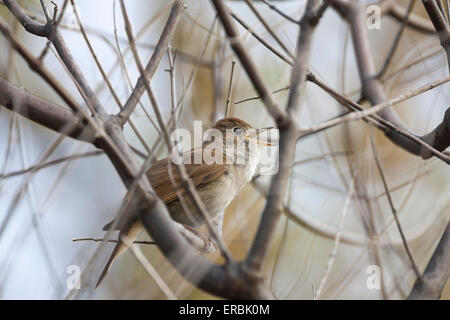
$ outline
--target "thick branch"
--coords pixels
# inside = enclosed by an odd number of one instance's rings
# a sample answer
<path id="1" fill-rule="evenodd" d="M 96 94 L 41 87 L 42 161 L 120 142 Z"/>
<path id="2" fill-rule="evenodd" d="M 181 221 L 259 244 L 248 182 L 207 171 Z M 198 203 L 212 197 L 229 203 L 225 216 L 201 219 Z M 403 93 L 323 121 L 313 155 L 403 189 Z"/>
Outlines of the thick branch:
<path id="1" fill-rule="evenodd" d="M 285 126 L 279 127 L 280 131 L 280 157 L 279 172 L 273 177 L 267 200 L 256 235 L 246 260 L 247 268 L 257 272 L 261 272 L 264 261 L 270 247 L 273 237 L 281 212 L 287 191 L 287 187 L 290 174 L 291 165 L 294 159 L 296 140 L 297 142 L 296 128 L 293 120 Z M 309 0 L 306 6 L 304 15 L 300 23 L 301 29 L 298 36 L 296 58 L 291 75 L 291 86 L 287 105 L 287 109 L 290 114 L 290 118 L 295 119 L 304 96 L 304 90 L 308 72 L 313 32 L 318 21 L 315 17 L 316 11 L 319 6 L 320 1 L 316 0 Z"/>
<path id="2" fill-rule="evenodd" d="M 3 35 L 9 42 L 12 48 L 17 51 L 20 55 L 27 63 L 31 70 L 32 70 L 41 76 L 56 92 L 67 104 L 72 110 L 76 111 L 78 110 L 78 106 L 76 102 L 65 88 L 61 86 L 59 82 L 53 76 L 41 63 L 41 62 L 30 53 L 15 37 L 13 33 L 6 23 L 0 18 L 0 31 Z"/>
<path id="3" fill-rule="evenodd" d="M 364 96 L 369 99 L 372 104 L 386 103 L 387 99 L 384 94 L 381 84 L 374 76 L 376 73 L 365 26 L 365 8 L 358 5 L 352 5 L 350 14 L 343 15 L 350 22 L 354 45 Z M 450 263 L 448 262 L 450 258 L 450 243 L 449 228 L 448 226 L 423 276 L 417 281 L 410 298 L 438 298 L 450 274 Z M 428 143 L 433 147 L 441 151 L 450 145 L 449 125 L 450 111 L 447 110 L 443 122 L 434 130 L 429 134 L 420 138 Z M 394 130 L 385 130 L 385 134 L 395 143 L 406 150 L 414 154 L 427 158 L 431 156 L 429 150 L 425 148 L 413 140 L 407 141 Z M 403 130 L 408 130 L 400 121 L 397 115 L 393 109 L 389 108 L 378 115 L 391 122 Z M 437 28 L 442 28 L 442 21 L 440 17 L 436 17 L 436 21 L 433 22 Z M 440 35 L 443 46 L 447 43 L 442 41 L 442 36 Z M 433 19 L 431 14 L 430 18 Z"/>
<path id="4" fill-rule="evenodd" d="M 356 57 L 362 85 L 363 95 L 368 98 L 372 105 L 385 104 L 388 100 L 384 93 L 383 88 L 379 80 L 375 77 L 376 71 L 365 24 L 365 7 L 357 5 L 353 5 L 347 17 L 350 24 Z M 441 151 L 446 148 L 443 144 L 439 145 L 439 141 L 441 142 L 447 139 L 436 136 L 436 133 L 442 133 L 446 131 L 441 128 L 448 128 L 446 123 L 443 127 L 439 127 L 429 134 L 422 137 L 412 131 L 406 126 L 402 122 L 393 108 L 389 107 L 379 112 L 378 115 L 391 123 L 403 131 L 405 131 L 418 138 L 430 144 L 432 147 Z M 393 142 L 404 149 L 416 155 L 419 155 L 426 159 L 430 158 L 433 154 L 429 150 L 413 139 L 411 139 L 394 129 L 387 127 L 384 131 L 387 137 Z"/>
<path id="5" fill-rule="evenodd" d="M 18 113 L 27 118 L 56 132 L 62 133 L 76 139 L 95 143 L 95 138 L 94 130 L 82 123 L 80 119 L 75 113 L 71 111 L 34 95 L 22 88 L 18 87 L 6 80 L 0 78 L 0 104 L 13 111 Z"/>
<path id="6" fill-rule="evenodd" d="M 416 282 L 408 298 L 409 300 L 424 299 L 439 299 L 444 288 L 450 276 L 450 222 L 449 222 L 441 238 L 437 247 L 434 252 L 432 257 L 422 276 Z"/>
<path id="7" fill-rule="evenodd" d="M 229 13 L 228 9 L 222 0 L 212 0 L 213 3 L 221 20 L 227 35 L 230 40 L 231 46 L 251 81 L 256 90 L 267 107 L 268 111 L 277 123 L 281 124 L 287 120 L 287 114 L 273 99 L 272 94 L 263 81 L 261 75 L 252 58 L 251 58 L 242 41 L 237 28 Z"/>

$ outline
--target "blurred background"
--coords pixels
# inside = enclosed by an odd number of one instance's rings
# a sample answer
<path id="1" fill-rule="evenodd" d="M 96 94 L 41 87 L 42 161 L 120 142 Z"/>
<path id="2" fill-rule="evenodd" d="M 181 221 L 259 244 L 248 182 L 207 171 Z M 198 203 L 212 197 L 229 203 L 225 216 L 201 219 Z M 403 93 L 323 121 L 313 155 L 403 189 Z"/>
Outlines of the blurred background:
<path id="1" fill-rule="evenodd" d="M 265 269 L 272 290 L 278 299 L 312 299 L 319 289 L 321 299 L 403 299 L 409 294 L 415 278 L 398 232 L 374 158 L 368 124 L 354 121 L 299 140 L 285 207 Z M 114 244 L 88 241 L 72 242 L 76 238 L 104 236 L 102 226 L 115 217 L 126 190 L 114 168 L 105 155 L 94 153 L 94 146 L 66 138 L 54 151 L 48 161 L 79 154 L 84 156 L 33 172 L 0 179 L 0 299 L 62 299 L 66 297 L 101 299 L 166 299 L 164 295 L 131 253 L 127 252 L 120 257 L 103 283 L 96 291 L 82 287 L 70 296 L 66 281 L 71 275 L 71 266 L 78 266 L 86 279 L 97 278 Z M 177 127 L 192 129 L 194 120 L 202 120 L 205 128 L 224 116 L 231 67 L 234 56 L 209 1 L 188 0 L 170 47 L 177 52 L 175 66 L 176 97 L 183 100 Z M 414 258 L 421 271 L 425 268 L 450 217 L 449 199 L 450 177 L 448 166 L 438 159 L 424 161 L 395 146 L 379 131 L 374 130 L 375 143 L 399 217 Z M 95 51 L 122 103 L 130 94 L 138 75 L 129 47 L 118 2 L 77 0 L 77 8 Z M 360 83 L 348 27 L 333 9 L 328 9 L 316 30 L 311 57 L 311 71 L 335 89 L 356 101 L 360 98 Z M 407 28 L 383 80 L 386 95 L 390 98 L 447 75 L 446 57 L 437 38 Z M 4 108 L 0 108 L 0 176 L 30 167 L 37 163 L 58 135 Z M 243 260 L 251 243 L 265 202 L 265 195 L 270 177 L 262 177 L 249 184 L 227 208 L 224 226 L 224 237 L 235 259 Z M 125 0 L 136 38 L 141 59 L 147 63 L 170 11 L 171 1 Z M 441 121 L 449 101 L 449 85 L 447 84 L 396 105 L 396 109 L 403 122 L 420 135 L 430 131 Z M 117 108 L 78 29 L 70 3 L 60 24 L 62 34 L 77 62 L 108 111 L 117 112 Z M 0 68 L 1 76 L 39 96 L 64 106 L 63 101 L 44 83 L 10 47 L 8 42 L 0 35 Z M 257 96 L 243 69 L 236 62 L 229 114 L 243 119 L 257 128 L 275 124 L 258 99 L 239 101 Z M 267 84 L 274 91 L 289 85 L 291 67 L 277 57 L 242 28 L 241 33 Z M 159 274 L 179 298 L 206 299 L 214 298 L 183 280 L 154 245 L 139 246 Z M 343 108 L 318 87 L 308 82 L 299 122 L 306 126 L 319 123 L 343 112 Z M 158 138 L 157 131 L 149 119 L 156 120 L 150 104 L 145 94 L 131 118 L 141 137 L 140 139 L 128 124 L 124 131 L 130 144 L 142 151 L 153 147 Z M 399 22 L 384 16 L 380 29 L 369 30 L 373 54 L 378 67 L 382 65 L 399 27 Z M 295 52 L 298 28 L 262 3 L 254 3 L 291 52 Z M 167 120 L 171 114 L 169 63 L 166 55 L 151 82 L 164 115 Z M 41 56 L 47 40 L 26 33 L 4 6 L 0 4 L 0 15 L 14 31 L 20 41 L 37 57 Z M 83 104 L 74 84 L 50 47 L 43 60 L 45 67 Z M 279 46 L 242 1 L 229 1 L 229 7 L 256 32 L 275 47 Z M 299 19 L 304 11 L 305 0 L 273 2 L 293 19 Z M 19 2 L 36 19 L 45 19 L 39 1 L 30 0 Z M 381 289 L 372 289 L 367 285 L 374 264 L 381 269 Z M 288 93 L 284 90 L 273 95 L 280 105 L 285 105 Z M 417 1 L 413 13 L 426 18 L 421 1 Z M 158 159 L 167 156 L 166 148 L 154 148 Z M 446 286 L 442 299 L 450 299 L 450 285 Z M 207 257 L 221 263 L 218 253 Z M 406 8 L 409 0 L 401 0 L 397 3 Z M 118 54 L 118 45 L 124 58 L 122 66 Z M 337 232 L 340 236 L 339 244 L 334 240 Z M 60 8 L 64 1 L 55 1 Z"/>

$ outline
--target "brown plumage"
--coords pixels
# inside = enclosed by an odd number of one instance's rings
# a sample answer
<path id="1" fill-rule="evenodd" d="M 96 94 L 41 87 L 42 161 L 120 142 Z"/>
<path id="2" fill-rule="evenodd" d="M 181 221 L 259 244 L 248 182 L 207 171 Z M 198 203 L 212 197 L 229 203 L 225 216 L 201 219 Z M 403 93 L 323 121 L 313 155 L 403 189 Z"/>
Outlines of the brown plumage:
<path id="1" fill-rule="evenodd" d="M 185 168 L 210 215 L 212 219 L 220 214 L 243 186 L 249 182 L 257 167 L 251 168 L 248 174 L 248 167 L 224 163 L 202 163 L 200 164 L 185 164 Z M 151 184 L 157 195 L 167 206 L 172 217 L 175 221 L 191 227 L 198 227 L 204 223 L 203 217 L 195 209 L 190 197 L 183 197 L 191 213 L 190 217 L 185 213 L 177 196 L 177 191 L 184 195 L 185 191 L 181 186 L 181 180 L 176 167 L 173 163 L 169 163 L 169 157 L 158 161 L 148 170 L 147 175 Z M 129 215 L 122 215 L 127 217 L 122 219 L 117 222 L 113 221 L 104 226 L 103 230 L 108 230 L 115 224 L 115 230 L 120 230 L 119 239 L 97 283 L 96 287 L 100 284 L 108 272 L 116 258 L 128 248 L 120 239 L 125 234 L 132 242 L 142 230 L 139 222 L 135 217 L 130 220 Z M 225 118 L 217 122 L 212 128 L 217 129 L 225 135 L 230 134 L 229 130 L 237 127 L 242 129 L 242 134 L 236 136 L 243 138 L 245 133 L 253 127 L 239 118 Z M 194 155 L 198 152 L 203 153 L 204 147 L 211 142 L 205 141 L 202 147 L 190 150 L 183 154 L 184 159 L 189 158 L 194 159 Z M 226 194 L 222 190 L 227 190 Z M 236 192 L 229 191 L 236 190 Z"/>

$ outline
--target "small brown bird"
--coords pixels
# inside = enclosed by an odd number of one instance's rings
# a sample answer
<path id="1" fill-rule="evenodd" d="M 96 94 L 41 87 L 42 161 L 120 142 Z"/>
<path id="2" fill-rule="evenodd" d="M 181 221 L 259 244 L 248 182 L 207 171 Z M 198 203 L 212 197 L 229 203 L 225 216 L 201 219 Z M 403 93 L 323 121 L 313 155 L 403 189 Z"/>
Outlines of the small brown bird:
<path id="1" fill-rule="evenodd" d="M 216 122 L 208 138 L 203 143 L 201 147 L 192 149 L 182 154 L 182 158 L 187 172 L 190 177 L 220 235 L 222 230 L 223 213 L 225 209 L 243 187 L 250 182 L 257 171 L 259 160 L 259 147 L 273 145 L 269 142 L 259 139 L 259 134 L 272 128 L 255 129 L 244 121 L 237 118 L 226 118 Z M 181 186 L 181 180 L 175 165 L 169 162 L 170 158 L 166 158 L 158 161 L 151 166 L 147 173 L 150 182 L 158 197 L 165 203 L 172 218 L 188 228 L 197 228 L 205 223 L 203 216 L 195 208 L 194 204 L 189 196 L 183 197 L 184 203 L 187 207 L 189 214 L 185 212 L 181 202 L 178 198 L 176 190 L 183 196 L 186 192 Z M 116 230 L 120 230 L 119 239 L 97 283 L 96 287 L 100 284 L 109 271 L 116 258 L 129 247 L 121 241 L 123 234 L 132 242 L 143 229 L 137 218 L 125 218 L 129 221 L 113 221 L 104 226 L 103 231 L 109 230 L 113 225 Z M 222 140 L 216 140 L 218 136 L 222 136 Z M 200 163 L 196 163 L 195 159 L 200 159 Z"/>

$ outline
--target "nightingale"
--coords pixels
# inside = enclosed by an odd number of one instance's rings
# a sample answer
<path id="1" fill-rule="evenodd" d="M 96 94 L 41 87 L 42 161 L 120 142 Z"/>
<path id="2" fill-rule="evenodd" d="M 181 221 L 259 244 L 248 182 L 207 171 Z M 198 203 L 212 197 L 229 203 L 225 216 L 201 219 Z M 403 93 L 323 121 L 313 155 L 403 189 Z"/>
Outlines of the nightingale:
<path id="1" fill-rule="evenodd" d="M 213 127 L 206 131 L 204 140 L 201 147 L 190 149 L 181 155 L 185 168 L 206 208 L 213 223 L 216 227 L 220 236 L 222 232 L 223 215 L 226 208 L 244 186 L 248 184 L 257 172 L 260 154 L 260 147 L 273 145 L 270 141 L 265 141 L 258 136 L 262 133 L 273 128 L 266 128 L 256 129 L 246 122 L 237 118 L 225 118 L 216 122 Z M 204 217 L 197 210 L 192 200 L 181 186 L 181 179 L 171 157 L 156 161 L 149 169 L 146 174 L 156 194 L 165 204 L 173 220 L 180 223 L 190 230 L 202 226 L 205 222 Z M 144 229 L 137 218 L 122 214 L 122 219 L 112 221 L 103 227 L 104 231 L 111 229 L 120 230 L 118 241 L 98 280 L 96 287 L 100 284 L 109 271 L 113 263 L 129 246 L 120 240 L 124 234 L 132 242 Z M 183 204 L 178 197 L 177 193 L 183 196 Z"/>

